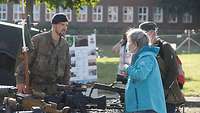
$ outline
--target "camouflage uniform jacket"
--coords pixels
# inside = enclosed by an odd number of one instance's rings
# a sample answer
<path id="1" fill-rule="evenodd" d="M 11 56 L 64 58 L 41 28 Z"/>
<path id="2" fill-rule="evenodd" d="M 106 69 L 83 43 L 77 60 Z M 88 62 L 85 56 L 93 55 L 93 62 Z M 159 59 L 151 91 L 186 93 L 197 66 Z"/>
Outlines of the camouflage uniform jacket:
<path id="1" fill-rule="evenodd" d="M 70 76 L 70 64 L 69 47 L 66 41 L 62 38 L 60 38 L 56 46 L 53 42 L 53 40 L 51 35 L 51 31 L 48 32 L 46 32 L 38 34 L 34 36 L 33 37 L 31 41 L 32 41 L 33 49 L 30 50 L 29 59 L 30 80 L 30 84 L 31 88 L 35 90 L 44 92 L 48 94 L 55 93 L 56 89 L 56 84 L 59 83 L 68 84 Z M 24 82 L 23 75 L 23 67 L 21 63 L 21 66 L 19 65 L 17 70 L 16 71 L 17 75 L 16 80 L 17 78 L 17 83 L 22 83 Z"/>
<path id="2" fill-rule="evenodd" d="M 178 74 L 178 68 L 176 62 L 176 54 L 172 47 L 171 48 L 170 44 L 160 39 L 158 39 L 155 45 L 161 48 L 160 49 L 157 59 L 159 64 L 161 75 L 162 80 L 165 94 L 166 101 L 167 103 L 176 104 L 181 104 L 185 102 L 185 100 L 180 88 L 179 87 L 177 80 Z"/>

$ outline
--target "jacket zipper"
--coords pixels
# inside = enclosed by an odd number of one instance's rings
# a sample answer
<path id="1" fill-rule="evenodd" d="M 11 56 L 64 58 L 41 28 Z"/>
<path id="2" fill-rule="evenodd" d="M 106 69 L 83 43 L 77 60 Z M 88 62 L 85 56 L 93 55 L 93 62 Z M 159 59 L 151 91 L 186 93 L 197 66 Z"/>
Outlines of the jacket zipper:
<path id="1" fill-rule="evenodd" d="M 135 87 L 135 91 L 136 101 L 136 108 L 138 111 L 138 100 L 137 89 Z"/>

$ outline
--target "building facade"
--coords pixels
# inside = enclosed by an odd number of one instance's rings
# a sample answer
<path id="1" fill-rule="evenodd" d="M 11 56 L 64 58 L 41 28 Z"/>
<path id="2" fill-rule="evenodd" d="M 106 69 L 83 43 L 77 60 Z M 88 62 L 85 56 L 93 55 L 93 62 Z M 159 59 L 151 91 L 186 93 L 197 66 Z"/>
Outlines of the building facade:
<path id="1" fill-rule="evenodd" d="M 85 6 L 77 13 L 75 10 L 59 8 L 55 10 L 48 10 L 44 4 L 34 5 L 33 10 L 33 22 L 46 23 L 48 24 L 52 17 L 55 12 L 62 12 L 67 15 L 70 22 L 70 30 L 75 33 L 84 33 L 91 32 L 95 29 L 97 33 L 104 34 L 121 34 L 125 31 L 130 27 L 137 27 L 141 22 L 148 21 L 153 21 L 157 23 L 159 27 L 161 32 L 166 33 L 180 33 L 184 31 L 184 29 L 199 29 L 200 25 L 199 16 L 195 16 L 195 14 L 191 14 L 186 12 L 182 15 L 173 15 L 169 14 L 161 7 L 157 6 L 156 0 L 100 0 L 100 1 L 95 8 Z M 6 4 L 0 4 L 0 21 L 16 22 L 22 18 L 23 9 L 21 5 L 10 2 Z"/>

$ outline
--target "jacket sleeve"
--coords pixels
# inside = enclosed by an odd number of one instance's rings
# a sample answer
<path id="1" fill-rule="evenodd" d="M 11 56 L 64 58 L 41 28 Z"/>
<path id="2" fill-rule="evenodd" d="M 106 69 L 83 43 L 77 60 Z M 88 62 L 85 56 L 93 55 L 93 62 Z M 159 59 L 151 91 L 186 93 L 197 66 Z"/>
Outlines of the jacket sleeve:
<path id="1" fill-rule="evenodd" d="M 64 76 L 64 81 L 67 81 L 66 84 L 69 84 L 71 73 L 70 71 L 71 67 L 71 60 L 69 50 L 69 46 L 67 46 L 67 53 L 66 58 L 67 56 L 66 60 L 68 60 L 66 62 L 65 69 L 64 73 L 65 71 Z"/>
<path id="2" fill-rule="evenodd" d="M 163 59 L 165 63 L 166 67 L 166 80 L 163 81 L 165 85 L 164 86 L 165 88 L 169 88 L 170 86 L 173 82 L 178 76 L 178 67 L 176 61 L 176 54 L 172 47 L 167 43 L 168 44 L 164 44 L 163 47 Z"/>
<path id="3" fill-rule="evenodd" d="M 155 58 L 152 57 L 154 56 L 145 56 L 141 58 L 138 58 L 140 59 L 136 61 L 134 65 L 130 65 L 127 69 L 128 76 L 129 76 L 132 81 L 142 81 L 146 79 L 149 75 L 149 74 L 152 70 L 154 65 L 155 65 L 154 61 L 155 63 Z"/>

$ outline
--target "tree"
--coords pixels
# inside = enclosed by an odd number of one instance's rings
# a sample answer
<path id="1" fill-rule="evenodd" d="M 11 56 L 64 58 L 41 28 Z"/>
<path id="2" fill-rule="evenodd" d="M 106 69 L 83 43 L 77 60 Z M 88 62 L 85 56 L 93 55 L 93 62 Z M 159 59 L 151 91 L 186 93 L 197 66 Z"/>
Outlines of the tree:
<path id="1" fill-rule="evenodd" d="M 24 0 L 25 5 L 26 3 L 25 7 L 26 5 L 25 11 L 26 15 L 25 13 L 26 17 L 27 15 L 31 15 L 32 18 L 33 16 L 33 6 L 34 2 L 37 4 L 44 2 L 45 2 L 48 7 L 48 8 L 52 9 L 56 9 L 60 6 L 64 8 L 64 9 L 69 8 L 76 10 L 80 10 L 79 9 L 83 7 L 81 6 L 94 6 L 100 1 L 98 0 Z M 15 2 L 19 2 L 19 0 L 0 0 L 0 3 L 3 3 L 12 2 L 10 1 Z"/>
<path id="2" fill-rule="evenodd" d="M 198 14 L 198 11 L 200 11 L 200 0 L 157 0 L 159 5 L 165 9 L 167 11 L 172 14 L 182 14 L 186 12 L 193 14 Z"/>

